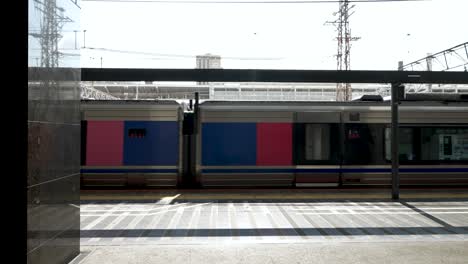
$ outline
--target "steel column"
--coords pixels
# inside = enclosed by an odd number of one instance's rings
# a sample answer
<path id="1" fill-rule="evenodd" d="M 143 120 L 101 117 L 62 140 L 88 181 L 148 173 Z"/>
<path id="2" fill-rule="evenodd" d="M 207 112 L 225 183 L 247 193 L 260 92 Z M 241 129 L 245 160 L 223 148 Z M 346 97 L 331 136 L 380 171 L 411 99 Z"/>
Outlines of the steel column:
<path id="1" fill-rule="evenodd" d="M 400 180 L 399 177 L 399 117 L 398 112 L 399 100 L 400 100 L 399 96 L 399 92 L 400 84 L 394 83 L 391 88 L 391 149 L 392 171 L 392 199 L 399 199 L 400 190 L 399 189 Z"/>

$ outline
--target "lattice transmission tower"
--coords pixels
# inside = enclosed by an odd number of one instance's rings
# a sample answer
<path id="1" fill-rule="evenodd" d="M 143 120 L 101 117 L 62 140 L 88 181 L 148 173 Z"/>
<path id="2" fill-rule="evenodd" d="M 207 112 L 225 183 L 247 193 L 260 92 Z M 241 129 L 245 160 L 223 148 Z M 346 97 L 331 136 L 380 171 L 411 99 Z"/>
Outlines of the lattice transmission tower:
<path id="1" fill-rule="evenodd" d="M 355 41 L 360 39 L 360 37 L 351 37 L 351 29 L 349 21 L 350 16 L 355 12 L 351 11 L 356 5 L 349 6 L 349 0 L 339 0 L 339 10 L 332 14 L 337 17 L 335 21 L 327 22 L 325 24 L 331 24 L 336 26 L 337 36 L 337 52 L 336 56 L 337 60 L 337 70 L 351 70 L 350 54 L 351 46 L 351 41 Z M 347 83 L 337 83 L 336 94 L 336 101 L 347 101 L 351 100 L 352 96 L 352 91 L 351 84 Z"/>
<path id="2" fill-rule="evenodd" d="M 60 32 L 64 24 L 68 22 L 74 22 L 69 17 L 64 15 L 65 9 L 61 7 L 57 6 L 56 0 L 34 0 L 35 8 L 41 12 L 40 23 L 40 33 L 29 33 L 34 37 L 38 38 L 41 48 L 40 66 L 50 68 L 58 67 L 60 55 L 58 48 L 58 43 L 62 36 Z"/>

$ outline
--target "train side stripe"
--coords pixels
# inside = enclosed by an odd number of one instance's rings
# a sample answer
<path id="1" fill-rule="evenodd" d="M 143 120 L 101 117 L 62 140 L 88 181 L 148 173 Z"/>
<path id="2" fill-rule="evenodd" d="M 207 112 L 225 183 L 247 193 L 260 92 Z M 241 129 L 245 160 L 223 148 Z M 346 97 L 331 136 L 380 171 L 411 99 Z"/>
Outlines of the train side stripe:
<path id="1" fill-rule="evenodd" d="M 83 173 L 176 173 L 179 171 L 176 169 L 81 169 L 80 172 Z"/>
<path id="2" fill-rule="evenodd" d="M 287 169 L 281 168 L 283 169 L 202 169 L 202 173 L 391 173 L 391 169 Z M 176 173 L 178 169 L 81 169 L 81 173 Z M 405 173 L 439 173 L 443 172 L 460 173 L 468 172 L 468 168 L 416 168 L 412 169 L 408 168 L 404 168 L 399 171 Z"/>
<path id="3" fill-rule="evenodd" d="M 293 169 L 202 169 L 202 173 L 293 173 L 296 171 Z"/>
<path id="4" fill-rule="evenodd" d="M 356 169 L 347 168 L 339 169 L 323 169 L 325 168 L 317 169 L 286 169 L 281 169 L 202 169 L 202 173 L 391 173 L 391 169 L 382 168 Z M 468 172 L 468 168 L 401 168 L 399 171 L 402 173 L 439 173 L 443 172 L 458 173 Z"/>

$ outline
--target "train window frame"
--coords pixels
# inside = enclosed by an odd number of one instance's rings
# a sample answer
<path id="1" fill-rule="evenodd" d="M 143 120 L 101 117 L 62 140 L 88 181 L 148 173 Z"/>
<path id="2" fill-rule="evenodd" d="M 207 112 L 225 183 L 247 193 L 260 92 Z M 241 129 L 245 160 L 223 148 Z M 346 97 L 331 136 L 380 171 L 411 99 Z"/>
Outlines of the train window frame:
<path id="1" fill-rule="evenodd" d="M 462 164 L 468 164 L 468 159 L 464 160 L 425 160 L 421 159 L 422 148 L 421 145 L 421 130 L 425 128 L 437 128 L 468 129 L 468 124 L 406 124 L 400 125 L 400 129 L 403 128 L 412 128 L 416 132 L 413 141 L 417 143 L 414 145 L 416 155 L 416 159 L 412 160 L 399 160 L 399 163 L 403 165 L 439 165 Z M 391 163 L 391 160 L 386 159 L 387 163 Z M 383 146 L 386 150 L 387 145 Z M 387 126 L 389 130 L 392 127 Z M 391 146 L 388 147 L 391 148 Z"/>
<path id="2" fill-rule="evenodd" d="M 308 123 L 295 123 L 293 127 L 293 157 L 295 165 L 341 165 L 341 146 L 342 142 L 341 133 L 341 123 Z M 317 160 L 310 160 L 306 159 L 305 145 L 306 143 L 306 125 L 328 125 L 330 130 L 340 139 L 338 140 L 333 140 L 334 136 L 330 136 L 330 152 L 329 159 Z"/>

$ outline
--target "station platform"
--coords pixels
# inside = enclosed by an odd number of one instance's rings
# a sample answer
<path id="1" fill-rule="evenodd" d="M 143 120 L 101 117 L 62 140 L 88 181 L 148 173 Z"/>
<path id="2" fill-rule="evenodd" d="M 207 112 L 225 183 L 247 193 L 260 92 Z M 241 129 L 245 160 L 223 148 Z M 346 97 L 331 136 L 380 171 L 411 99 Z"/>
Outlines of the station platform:
<path id="1" fill-rule="evenodd" d="M 401 200 L 395 201 L 390 199 L 390 189 L 366 190 L 280 190 L 276 189 L 198 190 L 161 190 L 141 191 L 131 190 L 81 191 L 81 255 L 72 263 L 204 263 L 208 262 L 217 263 L 468 263 L 468 190 L 455 188 L 450 190 L 438 189 L 420 189 L 402 190 Z"/>

